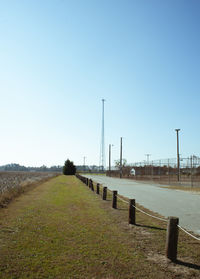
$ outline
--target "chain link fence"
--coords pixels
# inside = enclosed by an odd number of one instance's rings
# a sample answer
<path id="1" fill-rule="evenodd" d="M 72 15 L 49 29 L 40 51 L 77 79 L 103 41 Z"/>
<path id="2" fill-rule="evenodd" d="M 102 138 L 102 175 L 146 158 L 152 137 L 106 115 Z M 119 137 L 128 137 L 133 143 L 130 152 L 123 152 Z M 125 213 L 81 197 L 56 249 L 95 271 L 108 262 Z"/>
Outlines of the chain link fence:
<path id="1" fill-rule="evenodd" d="M 180 158 L 179 168 L 178 166 L 176 158 L 157 160 L 138 162 L 123 167 L 122 172 L 122 177 L 127 178 L 138 180 L 143 180 L 156 182 L 161 184 L 174 185 L 178 185 L 192 187 L 200 187 L 200 157 L 193 156 L 186 158 Z M 111 171 L 110 174 L 112 176 L 119 176 L 119 171 Z"/>

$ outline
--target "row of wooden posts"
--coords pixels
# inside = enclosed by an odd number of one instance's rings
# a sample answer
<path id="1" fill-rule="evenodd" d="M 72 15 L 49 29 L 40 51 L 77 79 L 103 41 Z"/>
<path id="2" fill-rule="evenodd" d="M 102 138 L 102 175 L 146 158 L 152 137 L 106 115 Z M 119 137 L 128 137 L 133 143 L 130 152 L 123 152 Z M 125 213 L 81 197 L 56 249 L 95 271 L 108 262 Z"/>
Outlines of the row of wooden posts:
<path id="1" fill-rule="evenodd" d="M 169 217 L 168 220 L 167 230 L 166 247 L 166 257 L 173 261 L 177 261 L 177 256 L 178 236 L 178 227 L 179 219 L 176 217 Z M 132 225 L 136 225 L 136 212 L 135 203 L 136 205 L 135 199 L 129 199 L 129 206 L 128 213 L 129 211 L 128 219 L 128 223 Z M 93 182 L 92 180 L 82 176 L 76 173 L 76 177 L 82 181 L 85 184 L 93 191 L 94 191 L 94 187 Z M 116 191 L 112 191 L 112 208 L 117 209 L 117 196 L 118 192 Z M 107 199 L 107 187 L 103 187 L 102 190 L 103 190 L 102 195 L 102 199 L 105 200 Z M 96 185 L 96 194 L 100 194 L 100 185 L 98 182 Z"/>

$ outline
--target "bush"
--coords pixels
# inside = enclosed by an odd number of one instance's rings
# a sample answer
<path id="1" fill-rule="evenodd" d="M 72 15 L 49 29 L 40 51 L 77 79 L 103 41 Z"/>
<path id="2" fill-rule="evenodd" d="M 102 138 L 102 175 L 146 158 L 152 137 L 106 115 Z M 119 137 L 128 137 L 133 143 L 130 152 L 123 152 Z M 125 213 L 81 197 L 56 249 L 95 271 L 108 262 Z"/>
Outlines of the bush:
<path id="1" fill-rule="evenodd" d="M 63 167 L 63 174 L 66 175 L 74 175 L 76 172 L 76 168 L 72 161 L 71 162 L 68 158 L 65 162 L 65 165 Z"/>

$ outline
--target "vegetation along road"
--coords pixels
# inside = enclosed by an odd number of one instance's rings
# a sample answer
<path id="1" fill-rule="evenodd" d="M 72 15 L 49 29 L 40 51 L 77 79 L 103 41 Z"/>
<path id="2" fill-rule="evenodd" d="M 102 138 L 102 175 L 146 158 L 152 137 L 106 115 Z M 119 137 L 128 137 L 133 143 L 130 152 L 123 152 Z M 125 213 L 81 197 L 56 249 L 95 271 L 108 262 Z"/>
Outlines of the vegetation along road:
<path id="1" fill-rule="evenodd" d="M 91 191 L 74 176 L 58 176 L 26 192 L 14 200 L 5 208 L 0 209 L 0 279 L 50 278 L 54 279 L 65 278 L 124 278 L 198 278 L 200 274 L 199 268 L 200 252 L 195 243 L 188 243 L 184 235 L 179 234 L 181 240 L 178 254 L 179 262 L 175 264 L 166 260 L 164 250 L 165 245 L 166 231 L 162 223 L 158 220 L 152 220 L 141 214 L 137 214 L 137 225 L 129 226 L 127 220 L 128 211 L 126 206 L 119 201 L 117 210 L 111 208 L 111 199 L 109 195 L 107 201 L 103 201 L 100 196 Z"/>

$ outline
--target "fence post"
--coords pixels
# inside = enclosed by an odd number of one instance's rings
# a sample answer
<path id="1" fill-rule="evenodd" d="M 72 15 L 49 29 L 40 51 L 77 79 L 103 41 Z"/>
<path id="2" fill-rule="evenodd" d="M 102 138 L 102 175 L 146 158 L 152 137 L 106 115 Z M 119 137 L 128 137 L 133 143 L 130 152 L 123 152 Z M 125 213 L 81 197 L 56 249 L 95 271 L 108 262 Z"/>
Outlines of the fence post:
<path id="1" fill-rule="evenodd" d="M 193 159 L 192 155 L 190 159 L 191 161 L 191 187 L 193 187 Z"/>
<path id="2" fill-rule="evenodd" d="M 94 191 L 93 181 L 91 179 L 91 190 Z"/>
<path id="3" fill-rule="evenodd" d="M 161 160 L 159 160 L 159 184 L 161 181 Z"/>
<path id="4" fill-rule="evenodd" d="M 131 224 L 135 225 L 135 218 L 136 220 L 135 215 L 136 215 L 135 212 L 136 211 L 135 208 L 135 199 L 130 199 L 129 202 L 129 224 Z"/>
<path id="5" fill-rule="evenodd" d="M 173 261 L 176 261 L 177 257 L 177 253 L 178 237 L 178 228 L 179 218 L 175 217 L 169 217 L 169 219 L 167 229 L 166 249 L 166 254 L 167 258 L 168 258 Z"/>
<path id="6" fill-rule="evenodd" d="M 113 191 L 113 197 L 112 204 L 112 208 L 117 209 L 117 191 Z"/>
<path id="7" fill-rule="evenodd" d="M 89 188 L 91 188 L 91 181 L 93 180 L 89 179 L 89 186 L 88 184 Z"/>
<path id="8" fill-rule="evenodd" d="M 97 183 L 96 193 L 99 194 L 99 183 Z"/>
<path id="9" fill-rule="evenodd" d="M 106 200 L 107 196 L 107 187 L 103 187 L 103 197 L 102 195 L 103 200 Z"/>

